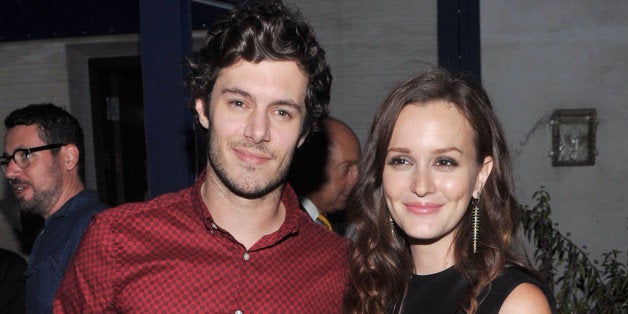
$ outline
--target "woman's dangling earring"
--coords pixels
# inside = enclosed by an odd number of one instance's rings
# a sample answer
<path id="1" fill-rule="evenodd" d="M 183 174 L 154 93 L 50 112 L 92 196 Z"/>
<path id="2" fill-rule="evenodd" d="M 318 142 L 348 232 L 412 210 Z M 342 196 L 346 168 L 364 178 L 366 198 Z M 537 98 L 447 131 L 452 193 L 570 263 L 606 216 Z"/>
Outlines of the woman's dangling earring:
<path id="1" fill-rule="evenodd" d="M 479 228 L 479 196 L 478 194 L 478 198 L 472 198 L 471 202 L 472 204 L 472 231 L 473 249 L 473 253 L 476 253 L 477 249 L 478 230 Z"/>
<path id="2" fill-rule="evenodd" d="M 392 235 L 395 236 L 395 223 L 391 216 L 388 216 L 388 222 L 390 230 Z"/>

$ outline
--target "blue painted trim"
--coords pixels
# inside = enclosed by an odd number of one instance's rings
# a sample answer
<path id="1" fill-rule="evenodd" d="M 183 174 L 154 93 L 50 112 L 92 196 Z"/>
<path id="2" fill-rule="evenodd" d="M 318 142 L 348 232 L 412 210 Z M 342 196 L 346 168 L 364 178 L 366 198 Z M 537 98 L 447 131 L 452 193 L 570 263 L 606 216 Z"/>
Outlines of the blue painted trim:
<path id="1" fill-rule="evenodd" d="M 480 36 L 479 0 L 438 0 L 438 49 L 439 65 L 453 72 L 464 72 L 469 73 L 479 81 L 481 77 Z"/>
<path id="2" fill-rule="evenodd" d="M 184 58 L 191 50 L 191 37 L 190 4 L 189 0 L 152 0 L 150 1 L 140 1 L 140 15 L 141 59 L 142 65 L 147 153 L 147 175 L 150 196 L 152 197 L 165 193 L 179 190 L 192 184 L 195 177 L 193 169 L 193 142 L 192 115 L 186 105 L 186 94 L 182 83 L 185 75 Z"/>

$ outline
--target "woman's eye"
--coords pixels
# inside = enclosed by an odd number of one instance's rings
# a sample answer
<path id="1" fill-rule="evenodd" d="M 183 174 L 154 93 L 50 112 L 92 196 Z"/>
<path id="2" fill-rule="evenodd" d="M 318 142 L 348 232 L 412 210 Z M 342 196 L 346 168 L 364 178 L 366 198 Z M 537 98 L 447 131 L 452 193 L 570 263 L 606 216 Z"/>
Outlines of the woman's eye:
<path id="1" fill-rule="evenodd" d="M 392 157 L 394 158 L 390 158 L 388 162 L 389 165 L 404 165 L 409 164 L 409 161 L 406 159 L 402 157 Z"/>
<path id="2" fill-rule="evenodd" d="M 448 167 L 453 167 L 458 165 L 458 164 L 454 159 L 448 158 L 441 158 L 437 160 L 436 164 L 437 166 Z"/>

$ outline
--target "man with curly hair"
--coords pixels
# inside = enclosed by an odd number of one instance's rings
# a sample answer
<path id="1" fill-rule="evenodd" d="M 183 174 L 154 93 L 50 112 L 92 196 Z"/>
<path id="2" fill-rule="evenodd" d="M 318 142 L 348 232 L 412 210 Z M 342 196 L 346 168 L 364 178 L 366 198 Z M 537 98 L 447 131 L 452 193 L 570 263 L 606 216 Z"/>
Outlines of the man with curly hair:
<path id="1" fill-rule="evenodd" d="M 332 78 L 322 49 L 300 14 L 288 9 L 279 1 L 257 1 L 246 3 L 215 24 L 209 31 L 204 46 L 189 62 L 191 70 L 187 82 L 191 97 L 190 105 L 208 136 L 207 166 L 192 187 L 142 203 L 123 205 L 95 218 L 65 278 L 55 300 L 55 312 L 104 312 L 251 313 L 340 313 L 347 282 L 348 241 L 320 227 L 300 210 L 297 196 L 285 181 L 294 150 L 302 144 L 306 135 L 326 115 Z"/>

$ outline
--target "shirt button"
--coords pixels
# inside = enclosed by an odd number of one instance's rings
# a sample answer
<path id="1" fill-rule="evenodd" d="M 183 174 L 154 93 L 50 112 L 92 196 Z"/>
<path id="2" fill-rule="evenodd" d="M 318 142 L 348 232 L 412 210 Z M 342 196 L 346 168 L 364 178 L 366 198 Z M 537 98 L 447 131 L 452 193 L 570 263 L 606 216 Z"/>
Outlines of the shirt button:
<path id="1" fill-rule="evenodd" d="M 243 256 L 243 258 L 246 262 L 247 261 L 250 259 L 250 254 L 247 252 L 245 252 Z"/>
<path id="2" fill-rule="evenodd" d="M 244 313 L 240 310 L 236 310 L 235 313 L 236 314 L 242 314 Z"/>
<path id="3" fill-rule="evenodd" d="M 214 223 L 212 223 L 211 226 L 213 229 L 218 229 L 217 225 Z"/>

